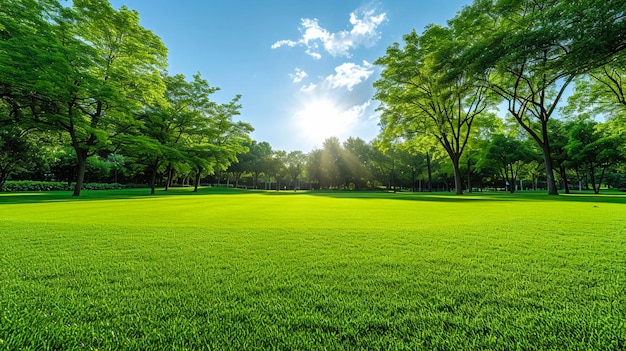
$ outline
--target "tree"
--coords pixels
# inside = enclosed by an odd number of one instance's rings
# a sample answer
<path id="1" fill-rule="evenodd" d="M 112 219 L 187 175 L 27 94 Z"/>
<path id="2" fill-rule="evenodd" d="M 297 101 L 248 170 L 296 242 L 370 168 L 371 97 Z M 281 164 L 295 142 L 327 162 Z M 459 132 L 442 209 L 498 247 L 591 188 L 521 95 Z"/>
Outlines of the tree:
<path id="1" fill-rule="evenodd" d="M 363 189 L 367 187 L 368 182 L 371 182 L 371 173 L 370 169 L 373 150 L 372 149 L 372 145 L 359 138 L 349 137 L 343 144 L 345 158 L 349 179 L 348 178 L 349 188 L 352 183 L 355 189 Z"/>
<path id="2" fill-rule="evenodd" d="M 170 165 L 170 170 L 173 162 L 188 162 L 187 156 L 198 150 L 191 150 L 193 141 L 192 136 L 207 131 L 207 116 L 214 107 L 214 103 L 208 97 L 219 89 L 212 86 L 198 74 L 193 75 L 193 81 L 187 81 L 184 75 L 167 76 L 163 78 L 166 88 L 163 99 L 147 107 L 136 116 L 136 120 L 129 120 L 125 133 L 118 137 L 119 141 L 126 145 L 127 152 L 136 155 L 140 155 L 148 165 L 150 176 L 151 195 L 155 193 L 156 179 L 159 170 L 165 165 Z M 168 183 L 172 173 L 168 171 Z"/>
<path id="3" fill-rule="evenodd" d="M 340 189 L 344 187 L 347 179 L 348 177 L 349 179 L 347 167 L 345 160 L 345 152 L 338 138 L 334 137 L 328 137 L 323 143 L 321 165 L 323 184 L 325 184 L 327 188 L 335 188 Z"/>
<path id="4" fill-rule="evenodd" d="M 558 194 L 554 177 L 548 123 L 568 86 L 575 77 L 607 63 L 626 47 L 623 34 L 626 25 L 623 14 L 626 8 L 623 1 L 612 0 L 601 2 L 589 0 L 570 2 L 549 0 L 512 2 L 507 0 L 488 1 L 478 0 L 464 9 L 455 20 L 463 25 L 467 31 L 478 38 L 465 53 L 463 61 L 468 69 L 488 75 L 487 86 L 505 101 L 508 111 L 518 123 L 532 138 L 542 150 L 549 194 L 554 195 Z"/>
<path id="5" fill-rule="evenodd" d="M 318 184 L 318 188 L 321 189 L 323 185 L 322 163 L 323 153 L 322 149 L 313 149 L 307 156 L 306 169 L 309 181 L 309 187 L 312 191 L 314 189 L 313 184 Z"/>
<path id="6" fill-rule="evenodd" d="M 531 152 L 522 141 L 502 134 L 494 134 L 489 142 L 483 158 L 483 162 L 491 162 L 497 165 L 500 175 L 504 180 L 509 192 L 514 194 L 520 170 L 524 162 L 532 160 Z"/>
<path id="7" fill-rule="evenodd" d="M 306 155 L 300 151 L 291 151 L 286 155 L 285 164 L 287 173 L 290 177 L 292 182 L 294 191 L 300 187 L 299 182 L 299 178 L 302 174 L 304 170 L 306 163 Z"/>
<path id="8" fill-rule="evenodd" d="M 605 175 L 606 170 L 610 167 L 624 160 L 622 152 L 623 142 L 618 136 L 610 135 L 602 124 L 588 120 L 584 120 L 578 122 L 573 125 L 569 133 L 569 141 L 566 147 L 568 153 L 571 158 L 587 169 L 594 193 L 598 194 Z"/>
<path id="9" fill-rule="evenodd" d="M 568 144 L 568 131 L 572 125 L 570 122 L 568 122 L 556 119 L 551 119 L 548 125 L 549 129 L 549 133 L 552 139 L 551 144 L 551 156 L 553 161 L 556 166 L 556 169 L 563 183 L 563 189 L 566 194 L 570 193 L 569 183 L 567 173 L 567 169 L 571 163 L 565 146 Z"/>
<path id="10" fill-rule="evenodd" d="M 476 77 L 454 67 L 458 64 L 454 59 L 461 54 L 463 33 L 458 31 L 455 27 L 443 27 L 431 25 L 420 37 L 415 31 L 403 37 L 405 44 L 403 49 L 396 43 L 387 49 L 386 56 L 378 59 L 375 63 L 384 67 L 379 80 L 374 84 L 377 89 L 375 98 L 383 102 L 382 124 L 387 128 L 399 128 L 409 134 L 423 134 L 432 136 L 446 152 L 453 166 L 456 194 L 463 194 L 463 188 L 459 162 L 467 144 L 475 118 L 483 113 L 488 107 L 489 98 L 486 88 L 474 84 Z"/>
<path id="11" fill-rule="evenodd" d="M 109 137 L 119 132 L 119 127 L 126 125 L 126 120 L 148 104 L 160 99 L 165 87 L 161 78 L 161 73 L 166 64 L 166 49 L 159 37 L 139 25 L 139 14 L 125 7 L 115 11 L 106 0 L 73 0 L 74 21 L 66 21 L 67 36 L 78 37 L 82 47 L 87 46 L 89 55 L 86 59 L 88 63 L 83 66 L 75 66 L 70 79 L 76 80 L 78 76 L 82 77 L 82 84 L 71 92 L 64 104 L 68 112 L 53 121 L 60 129 L 68 132 L 77 156 L 78 172 L 73 196 L 79 196 L 85 173 L 87 158 L 107 146 Z M 71 63 L 81 58 L 73 46 L 71 56 L 66 59 Z"/>
<path id="12" fill-rule="evenodd" d="M 396 191 L 397 166 L 400 161 L 397 140 L 376 139 L 373 143 L 372 167 L 374 171 L 375 176 L 380 180 L 382 184 L 386 184 L 386 189 Z"/>
<path id="13" fill-rule="evenodd" d="M 13 116 L 25 125 L 67 133 L 76 154 L 77 177 L 73 195 L 79 196 L 84 179 L 87 162 L 87 158 L 108 147 L 121 122 L 131 117 L 145 104 L 159 97 L 164 89 L 159 75 L 166 65 L 166 48 L 156 35 L 140 26 L 138 13 L 125 7 L 115 11 L 106 0 L 74 0 L 71 7 L 64 7 L 54 1 L 11 0 L 2 16 L 18 18 L 3 25 L 0 69 L 12 68 L 2 79 L 3 90 L 2 95 L 11 107 Z"/>
<path id="14" fill-rule="evenodd" d="M 273 152 L 271 145 L 267 142 L 259 142 L 253 141 L 248 145 L 249 151 L 242 160 L 245 170 L 253 175 L 253 188 L 258 189 L 258 181 L 259 175 L 267 171 L 267 166 Z"/>
<path id="15" fill-rule="evenodd" d="M 208 104 L 209 109 L 205 111 L 198 111 L 202 114 L 194 126 L 196 130 L 191 138 L 194 143 L 188 150 L 191 162 L 195 168 L 195 184 L 194 191 L 197 192 L 201 176 L 205 171 L 211 174 L 217 171 L 225 171 L 233 162 L 237 162 L 237 155 L 248 152 L 245 142 L 250 141 L 249 134 L 253 129 L 250 124 L 239 121 L 234 121 L 233 117 L 240 114 L 241 105 L 239 101 L 241 96 L 237 95 L 230 102 L 222 104 Z"/>
<path id="16" fill-rule="evenodd" d="M 287 170 L 286 163 L 287 153 L 282 150 L 274 150 L 271 156 L 268 160 L 267 164 L 266 173 L 268 176 L 273 177 L 276 182 L 277 189 L 275 190 L 279 191 L 281 190 L 283 178 L 287 175 Z"/>
<path id="17" fill-rule="evenodd" d="M 35 141 L 28 132 L 16 126 L 0 129 L 0 192 L 6 182 L 12 174 L 27 171 L 35 166 L 35 156 L 37 152 L 37 145 Z"/>

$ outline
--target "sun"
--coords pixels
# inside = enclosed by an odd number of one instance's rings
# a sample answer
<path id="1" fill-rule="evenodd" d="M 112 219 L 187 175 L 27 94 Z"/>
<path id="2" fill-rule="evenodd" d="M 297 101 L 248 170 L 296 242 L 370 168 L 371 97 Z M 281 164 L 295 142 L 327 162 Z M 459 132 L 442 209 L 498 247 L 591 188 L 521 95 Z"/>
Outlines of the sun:
<path id="1" fill-rule="evenodd" d="M 303 103 L 301 108 L 295 114 L 295 123 L 301 137 L 308 142 L 320 146 L 327 137 L 335 136 L 341 140 L 347 137 L 351 129 L 356 125 L 357 119 L 350 109 L 346 110 L 342 108 L 332 100 L 328 98 L 314 98 Z"/>

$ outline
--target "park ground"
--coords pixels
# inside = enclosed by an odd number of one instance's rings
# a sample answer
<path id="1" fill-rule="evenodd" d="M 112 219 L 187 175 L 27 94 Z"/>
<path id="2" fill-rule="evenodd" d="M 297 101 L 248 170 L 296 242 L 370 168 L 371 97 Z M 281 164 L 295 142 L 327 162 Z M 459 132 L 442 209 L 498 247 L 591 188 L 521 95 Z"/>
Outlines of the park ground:
<path id="1" fill-rule="evenodd" d="M 626 193 L 551 195 L 540 193 L 476 193 L 467 195 L 357 192 L 259 192 L 206 188 L 197 193 L 178 188 L 149 197 L 146 189 L 84 192 L 78 199 L 66 192 L 10 193 L 0 195 L 0 350 L 176 349 L 181 350 L 264 349 L 285 350 L 424 349 L 455 350 L 551 349 L 620 350 L 626 347 Z"/>

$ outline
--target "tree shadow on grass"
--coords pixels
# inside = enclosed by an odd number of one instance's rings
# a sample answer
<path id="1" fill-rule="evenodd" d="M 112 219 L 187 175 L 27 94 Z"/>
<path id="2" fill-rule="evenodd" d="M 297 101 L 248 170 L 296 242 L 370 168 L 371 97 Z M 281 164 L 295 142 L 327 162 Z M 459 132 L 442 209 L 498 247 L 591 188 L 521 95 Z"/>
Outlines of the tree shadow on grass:
<path id="1" fill-rule="evenodd" d="M 626 193 L 620 192 L 611 192 L 596 194 L 586 192 L 555 196 L 550 196 L 543 192 L 519 192 L 512 194 L 505 192 L 479 192 L 467 193 L 461 196 L 450 192 L 422 193 L 400 192 L 395 193 L 382 191 L 299 191 L 251 190 L 221 187 L 201 187 L 198 192 L 194 192 L 192 187 L 174 188 L 165 191 L 159 188 L 154 195 L 150 195 L 150 190 L 145 188 L 116 190 L 84 190 L 79 197 L 73 197 L 71 191 L 29 192 L 0 193 L 0 204 L 22 204 L 79 201 L 96 201 L 164 198 L 168 197 L 226 195 L 255 194 L 267 196 L 310 196 L 370 200 L 377 199 L 411 201 L 461 203 L 484 202 L 521 201 L 585 202 L 594 203 L 607 203 L 626 204 Z"/>
<path id="2" fill-rule="evenodd" d="M 26 192 L 0 193 L 0 205 L 5 204 L 24 204 L 37 203 L 60 202 L 98 201 L 115 200 L 142 199 L 150 199 L 177 196 L 219 195 L 235 195 L 247 192 L 242 189 L 216 188 L 200 188 L 198 192 L 193 192 L 193 187 L 175 187 L 165 191 L 162 189 L 157 189 L 155 194 L 150 194 L 150 188 L 125 189 L 119 190 L 82 190 L 80 197 L 73 197 L 71 191 Z"/>
<path id="3" fill-rule="evenodd" d="M 274 196 L 285 195 L 283 196 L 296 195 L 301 195 L 321 197 L 328 197 L 335 198 L 373 200 L 373 199 L 411 201 L 448 202 L 463 202 L 486 201 L 502 201 L 499 199 L 477 196 L 458 196 L 451 193 L 415 193 L 399 192 L 395 193 L 391 192 L 375 191 L 305 191 L 296 193 L 287 191 L 274 191 L 264 193 L 267 195 Z M 502 199 L 508 201 L 508 199 Z"/>
<path id="4" fill-rule="evenodd" d="M 305 195 L 338 198 L 361 199 L 380 199 L 414 201 L 463 203 L 479 201 L 484 202 L 521 201 L 538 201 L 571 202 L 608 203 L 626 204 L 626 193 L 614 192 L 609 192 L 604 194 L 582 193 L 564 194 L 557 196 L 548 195 L 544 192 L 534 191 L 518 192 L 511 194 L 508 192 L 494 192 L 496 191 L 466 193 L 462 195 L 456 195 L 450 192 L 437 192 L 433 193 L 423 192 L 419 193 L 401 192 L 396 193 L 380 191 L 307 191 L 300 193 Z M 264 193 L 267 195 L 292 195 L 297 193 L 286 191 L 269 191 Z"/>

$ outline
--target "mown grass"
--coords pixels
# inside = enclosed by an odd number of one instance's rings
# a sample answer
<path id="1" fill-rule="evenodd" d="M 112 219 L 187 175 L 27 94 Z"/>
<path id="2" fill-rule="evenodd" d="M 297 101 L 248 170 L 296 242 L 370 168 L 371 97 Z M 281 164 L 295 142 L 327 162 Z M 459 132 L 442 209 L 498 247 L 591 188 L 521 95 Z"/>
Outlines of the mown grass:
<path id="1" fill-rule="evenodd" d="M 149 197 L 144 189 L 86 193 L 78 200 L 64 193 L 0 194 L 0 349 L 81 349 L 332 350 L 378 349 L 383 350 L 456 350 L 553 349 L 618 350 L 626 348 L 626 196 L 618 194 L 549 197 L 542 194 L 474 194 L 462 197 L 434 194 L 247 192 L 204 188 L 198 195 L 181 188 Z"/>

